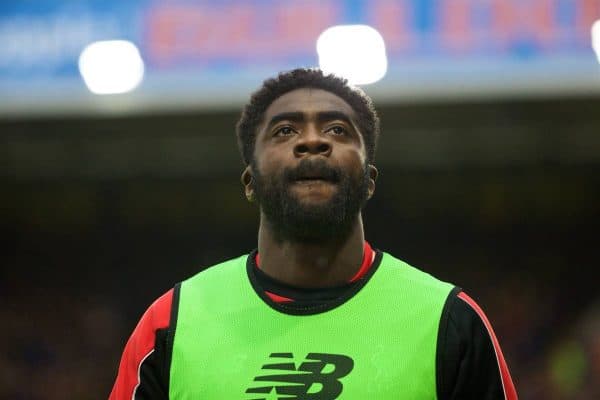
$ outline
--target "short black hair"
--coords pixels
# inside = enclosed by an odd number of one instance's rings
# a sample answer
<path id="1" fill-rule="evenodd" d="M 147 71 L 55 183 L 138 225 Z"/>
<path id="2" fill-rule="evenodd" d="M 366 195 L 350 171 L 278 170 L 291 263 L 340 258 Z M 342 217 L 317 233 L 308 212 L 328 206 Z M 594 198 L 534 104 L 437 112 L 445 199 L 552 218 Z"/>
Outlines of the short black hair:
<path id="1" fill-rule="evenodd" d="M 250 100 L 245 106 L 236 127 L 238 145 L 242 158 L 247 166 L 253 161 L 257 127 L 261 122 L 266 110 L 276 99 L 293 90 L 303 88 L 313 88 L 325 90 L 339 96 L 351 106 L 357 115 L 359 128 L 362 134 L 366 149 L 367 163 L 373 163 L 379 132 L 379 119 L 371 99 L 359 88 L 350 86 L 347 80 L 332 74 L 325 74 L 319 69 L 298 68 L 290 71 L 280 73 L 277 77 L 265 80 L 260 88 L 252 94 Z"/>

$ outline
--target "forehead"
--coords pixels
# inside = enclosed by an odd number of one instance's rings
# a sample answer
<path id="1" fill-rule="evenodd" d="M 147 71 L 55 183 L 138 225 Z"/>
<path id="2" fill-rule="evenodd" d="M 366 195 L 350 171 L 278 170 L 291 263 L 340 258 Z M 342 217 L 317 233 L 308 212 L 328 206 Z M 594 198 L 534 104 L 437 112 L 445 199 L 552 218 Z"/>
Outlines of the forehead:
<path id="1" fill-rule="evenodd" d="M 354 111 L 348 103 L 340 97 L 330 92 L 321 89 L 311 88 L 299 88 L 284 94 L 271 103 L 266 110 L 262 121 L 268 121 L 274 116 L 281 113 L 290 112 L 301 112 L 307 114 L 312 114 L 324 111 L 339 111 L 347 115 L 354 123 L 357 119 Z"/>

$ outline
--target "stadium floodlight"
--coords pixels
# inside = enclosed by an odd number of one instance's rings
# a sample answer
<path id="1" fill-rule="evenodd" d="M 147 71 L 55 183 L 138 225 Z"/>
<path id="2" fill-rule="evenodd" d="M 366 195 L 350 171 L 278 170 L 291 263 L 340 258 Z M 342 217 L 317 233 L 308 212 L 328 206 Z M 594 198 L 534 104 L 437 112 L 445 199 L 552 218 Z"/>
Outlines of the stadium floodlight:
<path id="1" fill-rule="evenodd" d="M 325 72 L 341 76 L 349 80 L 349 84 L 360 85 L 374 83 L 385 76 L 387 69 L 387 60 L 384 39 L 376 29 L 366 25 L 340 25 L 328 28 L 320 35 L 317 41 L 317 50 L 320 68 Z"/>
<path id="2" fill-rule="evenodd" d="M 599 63 L 600 63 L 600 20 L 598 20 L 593 23 L 591 30 L 592 44 L 593 48 L 595 52 Z"/>
<path id="3" fill-rule="evenodd" d="M 144 64 L 138 49 L 133 43 L 123 40 L 111 40 L 94 42 L 85 47 L 81 53 L 79 59 L 79 67 L 80 73 L 87 87 L 92 93 L 101 95 L 125 93 L 131 91 L 137 87 L 143 79 L 144 71 Z"/>

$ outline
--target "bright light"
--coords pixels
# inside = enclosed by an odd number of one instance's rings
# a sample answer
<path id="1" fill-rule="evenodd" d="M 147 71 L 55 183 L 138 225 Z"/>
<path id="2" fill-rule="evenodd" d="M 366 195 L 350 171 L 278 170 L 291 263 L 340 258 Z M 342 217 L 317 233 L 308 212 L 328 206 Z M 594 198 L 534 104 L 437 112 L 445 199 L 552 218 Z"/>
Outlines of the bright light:
<path id="1" fill-rule="evenodd" d="M 596 20 L 592 26 L 591 30 L 592 42 L 592 46 L 595 52 L 598 59 L 598 62 L 600 62 L 600 20 Z"/>
<path id="2" fill-rule="evenodd" d="M 384 40 L 378 31 L 368 25 L 341 25 L 329 28 L 320 35 L 317 41 L 317 49 L 320 67 L 324 72 L 338 75 L 348 79 L 350 84 L 357 85 L 373 83 L 383 78 L 387 70 L 387 60 Z"/>
<path id="3" fill-rule="evenodd" d="M 129 41 L 117 40 L 111 41 L 100 41 L 89 44 L 82 52 L 79 58 L 79 69 L 85 83 L 91 92 L 97 94 L 115 94 L 128 92 L 136 88 L 142 80 L 144 73 L 144 64 L 139 51 L 135 45 Z"/>

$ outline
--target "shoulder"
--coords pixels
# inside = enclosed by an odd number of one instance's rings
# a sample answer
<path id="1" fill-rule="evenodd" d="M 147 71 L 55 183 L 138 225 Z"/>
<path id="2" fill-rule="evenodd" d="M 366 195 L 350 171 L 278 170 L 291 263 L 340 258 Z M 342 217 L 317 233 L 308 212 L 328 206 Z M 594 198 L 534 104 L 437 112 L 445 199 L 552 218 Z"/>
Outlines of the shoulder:
<path id="1" fill-rule="evenodd" d="M 245 268 L 249 257 L 249 254 L 245 254 L 204 268 L 190 277 L 181 282 L 181 286 L 188 286 L 208 280 L 223 279 L 230 273 L 237 274 L 239 270 Z M 250 255 L 255 254 L 254 250 Z"/>
<path id="2" fill-rule="evenodd" d="M 443 281 L 430 274 L 407 263 L 385 252 L 378 252 L 378 256 L 381 257 L 378 274 L 382 275 L 391 283 L 402 286 L 405 289 L 420 297 L 429 297 L 434 296 L 440 299 L 442 303 L 446 300 L 449 293 L 453 290 L 455 286 L 448 282 Z"/>
<path id="3" fill-rule="evenodd" d="M 126 346 L 132 346 L 133 354 L 131 354 L 137 358 L 144 356 L 153 349 L 156 331 L 160 329 L 164 329 L 169 327 L 170 319 L 174 296 L 176 289 L 172 288 L 157 299 L 151 304 L 142 316 L 131 336 Z"/>
<path id="4" fill-rule="evenodd" d="M 456 287 L 448 297 L 446 302 L 441 320 L 438 334 L 437 369 L 437 385 L 440 399 L 456 398 L 501 399 L 516 399 L 516 393 L 509 370 L 495 333 L 489 320 L 480 306 L 470 296 Z"/>
<path id="5" fill-rule="evenodd" d="M 160 382 L 163 378 L 158 376 L 162 371 L 162 366 L 165 356 L 164 344 L 171 319 L 172 306 L 176 295 L 176 289 L 170 289 L 151 304 L 142 316 L 126 344 L 119 365 L 117 377 L 110 395 L 110 400 L 130 398 L 138 391 L 142 390 L 153 393 L 162 392 L 165 386 Z"/>
<path id="6" fill-rule="evenodd" d="M 174 295 L 176 289 L 172 288 L 155 300 L 146 311 L 143 315 L 138 325 L 143 330 L 154 330 L 168 326 L 170 317 L 170 312 L 172 307 Z"/>

